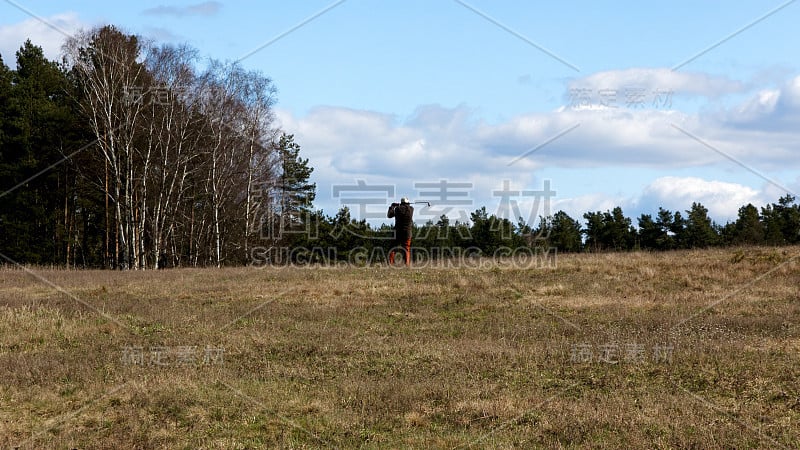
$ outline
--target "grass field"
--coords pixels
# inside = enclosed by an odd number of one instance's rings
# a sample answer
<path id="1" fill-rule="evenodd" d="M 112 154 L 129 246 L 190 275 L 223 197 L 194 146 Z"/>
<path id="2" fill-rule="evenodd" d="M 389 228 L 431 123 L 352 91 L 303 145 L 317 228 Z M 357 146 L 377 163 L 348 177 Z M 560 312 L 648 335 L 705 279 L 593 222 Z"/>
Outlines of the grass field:
<path id="1" fill-rule="evenodd" d="M 658 254 L 645 253 L 558 255 L 555 266 L 524 268 L 487 262 L 482 268 L 247 268 L 132 272 L 0 269 L 0 448 L 238 448 L 285 447 L 448 448 L 800 448 L 800 247 L 695 251 Z"/>

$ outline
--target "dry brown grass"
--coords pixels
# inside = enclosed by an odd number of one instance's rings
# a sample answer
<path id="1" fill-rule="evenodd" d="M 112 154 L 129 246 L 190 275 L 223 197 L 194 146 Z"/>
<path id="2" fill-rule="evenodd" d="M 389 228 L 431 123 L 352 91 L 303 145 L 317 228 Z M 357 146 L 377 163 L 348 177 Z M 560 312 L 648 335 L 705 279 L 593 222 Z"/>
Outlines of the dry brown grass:
<path id="1" fill-rule="evenodd" d="M 503 265 L 464 269 L 327 268 L 190 270 L 126 272 L 35 270 L 0 270 L 0 446 L 7 448 L 238 448 L 279 447 L 458 448 L 464 447 L 603 448 L 800 448 L 800 299 L 798 295 L 800 248 L 763 249 L 558 256 L 556 267 L 520 269 Z M 125 349 L 136 346 L 148 351 L 163 347 L 173 352 L 164 366 L 154 365 L 148 352 L 142 365 L 123 360 Z M 205 346 L 224 350 L 223 361 L 202 363 Z M 194 361 L 176 363 L 180 346 L 196 346 Z M 598 361 L 604 347 L 615 349 L 617 364 Z M 580 362 L 575 355 L 581 345 L 593 351 L 591 361 Z M 654 360 L 655 348 L 666 348 L 663 360 Z M 58 291 L 36 276 L 62 288 Z"/>

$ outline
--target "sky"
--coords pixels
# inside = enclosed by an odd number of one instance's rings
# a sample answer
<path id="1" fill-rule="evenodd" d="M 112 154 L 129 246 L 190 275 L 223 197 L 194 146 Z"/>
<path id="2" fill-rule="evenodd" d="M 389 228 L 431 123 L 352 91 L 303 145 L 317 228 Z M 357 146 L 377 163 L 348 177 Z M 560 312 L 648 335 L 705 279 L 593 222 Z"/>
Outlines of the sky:
<path id="1" fill-rule="evenodd" d="M 318 208 L 331 215 L 346 204 L 355 218 L 377 223 L 385 221 L 386 204 L 403 196 L 431 203 L 431 207 L 417 206 L 416 221 L 436 220 L 441 214 L 464 221 L 479 206 L 496 215 L 538 224 L 538 217 L 562 210 L 579 220 L 586 211 L 605 211 L 619 205 L 635 225 L 639 214 L 655 214 L 660 207 L 683 212 L 699 201 L 718 224 L 735 220 L 738 208 L 750 202 L 759 207 L 800 191 L 800 3 L 796 1 L 585 1 L 539 2 L 473 0 L 409 0 L 398 2 L 370 0 L 306 1 L 71 2 L 0 0 L 0 56 L 13 67 L 14 53 L 28 37 L 51 58 L 58 59 L 64 38 L 77 31 L 109 23 L 161 43 L 188 43 L 208 58 L 240 62 L 244 68 L 268 75 L 277 87 L 276 124 L 293 136 L 314 169 Z"/>

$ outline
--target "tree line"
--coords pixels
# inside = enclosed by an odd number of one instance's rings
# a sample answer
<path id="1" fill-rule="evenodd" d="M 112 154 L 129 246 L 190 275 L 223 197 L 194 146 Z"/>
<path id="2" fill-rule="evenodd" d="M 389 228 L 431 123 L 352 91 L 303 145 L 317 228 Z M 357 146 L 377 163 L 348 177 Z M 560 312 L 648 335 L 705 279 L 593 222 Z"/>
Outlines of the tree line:
<path id="1" fill-rule="evenodd" d="M 491 256 L 509 256 L 522 249 L 529 249 L 528 255 L 545 255 L 555 252 L 599 252 L 645 250 L 656 251 L 749 245 L 790 245 L 800 243 L 800 207 L 792 195 L 787 194 L 774 203 L 758 208 L 751 204 L 740 207 L 736 220 L 720 225 L 710 218 L 706 207 L 696 202 L 684 212 L 659 208 L 656 215 L 641 214 L 634 224 L 631 218 L 625 216 L 620 206 L 606 211 L 594 211 L 583 214 L 584 224 L 562 211 L 540 219 L 538 224 L 528 224 L 520 217 L 516 223 L 488 212 L 483 206 L 471 213 L 467 222 L 452 221 L 444 214 L 435 222 L 430 220 L 423 224 L 413 224 L 412 254 L 417 251 L 417 257 L 433 259 L 474 255 Z M 353 218 L 348 207 L 342 207 L 332 218 L 319 211 L 308 210 L 302 227 L 287 232 L 277 247 L 261 248 L 252 260 L 258 263 L 329 263 L 339 261 L 357 262 L 365 259 L 371 262 L 385 262 L 387 254 L 394 245 L 393 228 L 390 224 L 371 226 L 366 220 Z"/>
<path id="2" fill-rule="evenodd" d="M 250 248 L 267 214 L 281 213 L 280 205 L 290 194 L 313 201 L 313 195 L 289 192 L 314 186 L 306 182 L 312 169 L 299 156 L 299 145 L 274 125 L 275 86 L 268 77 L 235 64 L 200 60 L 196 50 L 188 46 L 156 45 L 109 25 L 80 33 L 66 41 L 61 62 L 46 60 L 41 48 L 27 40 L 16 53 L 16 68 L 12 71 L 0 57 L 0 251 L 5 263 L 136 269 L 170 266 L 215 266 L 243 264 L 249 260 Z M 305 179 L 287 183 L 286 169 L 305 174 Z"/>
<path id="3" fill-rule="evenodd" d="M 393 229 L 388 223 L 376 227 L 353 217 L 346 206 L 331 217 L 313 208 L 316 186 L 309 180 L 314 169 L 300 155 L 300 144 L 273 123 L 276 88 L 268 77 L 233 64 L 202 60 L 191 46 L 155 45 L 108 25 L 78 34 L 65 43 L 61 62 L 46 60 L 41 48 L 27 40 L 16 53 L 16 68 L 12 70 L 0 60 L 0 264 L 27 264 L 126 269 L 236 265 L 304 259 L 307 263 L 352 259 L 354 251 L 384 256 L 393 245 Z M 800 242 L 800 207 L 789 194 L 760 209 L 751 204 L 740 207 L 737 220 L 719 226 L 700 202 L 683 212 L 660 208 L 655 215 L 643 214 L 634 222 L 619 208 L 584 213 L 585 225 L 562 210 L 533 224 L 490 215 L 484 207 L 474 211 L 467 222 L 452 221 L 446 216 L 414 226 L 414 247 L 432 257 L 446 257 L 458 251 L 498 256 L 515 249 L 556 249 L 560 252 L 650 250 L 667 250 L 736 245 L 786 245 Z"/>
<path id="4" fill-rule="evenodd" d="M 800 243 L 800 208 L 793 195 L 787 194 L 774 203 L 769 204 L 759 209 L 750 203 L 739 208 L 736 220 L 720 225 L 709 217 L 707 208 L 695 201 L 685 213 L 659 208 L 656 215 L 642 214 L 637 218 L 637 227 L 633 226 L 632 220 L 624 215 L 620 206 L 605 212 L 597 211 L 584 213 L 585 227 L 562 211 L 542 221 L 535 233 L 543 237 L 542 242 L 567 252 L 594 251 L 651 250 L 656 251 L 746 245 L 789 245 Z"/>

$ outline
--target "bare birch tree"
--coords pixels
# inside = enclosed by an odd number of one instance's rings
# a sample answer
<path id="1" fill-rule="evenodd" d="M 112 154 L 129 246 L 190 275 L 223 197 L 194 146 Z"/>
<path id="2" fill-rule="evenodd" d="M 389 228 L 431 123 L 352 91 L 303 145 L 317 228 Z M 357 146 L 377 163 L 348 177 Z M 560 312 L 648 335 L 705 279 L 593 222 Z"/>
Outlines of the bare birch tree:
<path id="1" fill-rule="evenodd" d="M 111 25 L 81 33 L 67 40 L 64 46 L 65 57 L 71 65 L 84 95 L 82 107 L 96 137 L 103 162 L 108 165 L 110 184 L 107 195 L 113 201 L 115 224 L 115 242 L 114 261 L 116 266 L 121 268 L 133 266 L 139 268 L 140 261 L 132 255 L 138 243 L 134 242 L 134 180 L 138 168 L 134 146 L 138 121 L 141 117 L 144 104 L 145 76 L 144 66 L 138 61 L 141 54 L 141 46 L 137 37 L 125 35 Z"/>
<path id="2" fill-rule="evenodd" d="M 153 267 L 158 269 L 162 261 L 161 254 L 172 253 L 167 251 L 167 244 L 175 231 L 178 212 L 185 198 L 187 180 L 191 171 L 196 170 L 192 163 L 198 157 L 197 152 L 202 135 L 198 128 L 198 117 L 190 109 L 197 78 L 193 65 L 196 61 L 196 51 L 188 47 L 161 46 L 149 49 L 147 66 L 154 79 L 155 85 L 166 92 L 161 101 L 152 103 L 148 117 L 147 144 L 155 154 L 155 166 L 152 172 L 153 195 L 148 205 L 149 215 L 150 252 Z"/>
<path id="3" fill-rule="evenodd" d="M 251 233 L 257 228 L 261 204 L 254 199 L 253 190 L 273 179 L 278 171 L 273 142 L 278 132 L 274 127 L 273 107 L 276 91 L 270 79 L 256 72 L 245 71 L 238 65 L 212 61 L 202 73 L 197 72 L 197 51 L 185 46 L 151 46 L 143 53 L 144 46 L 136 36 L 125 35 L 113 27 L 107 26 L 77 35 L 65 44 L 65 53 L 82 96 L 79 103 L 97 139 L 95 176 L 106 199 L 106 223 L 110 223 L 109 208 L 114 210 L 114 266 L 122 268 L 159 268 L 164 262 L 162 255 L 171 254 L 174 262 L 197 266 L 247 262 Z"/>

